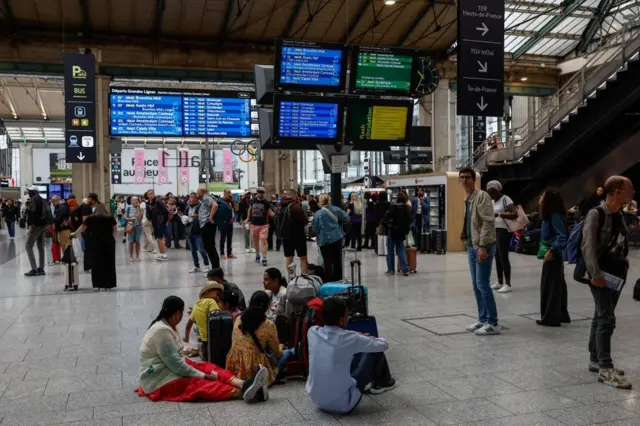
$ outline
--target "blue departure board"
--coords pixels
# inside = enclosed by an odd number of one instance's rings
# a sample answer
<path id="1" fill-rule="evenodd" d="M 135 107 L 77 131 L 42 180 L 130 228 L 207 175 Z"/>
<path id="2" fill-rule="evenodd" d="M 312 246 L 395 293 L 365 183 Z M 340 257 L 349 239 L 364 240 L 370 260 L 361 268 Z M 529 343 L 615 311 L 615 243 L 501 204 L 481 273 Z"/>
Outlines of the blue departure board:
<path id="1" fill-rule="evenodd" d="M 280 58 L 280 84 L 298 85 L 307 86 L 319 86 L 340 87 L 344 51 L 340 49 L 335 50 L 323 48 L 296 46 L 283 46 Z"/>
<path id="2" fill-rule="evenodd" d="M 249 98 L 192 97 L 187 95 L 183 99 L 184 136 L 236 137 L 251 137 L 251 107 Z"/>
<path id="3" fill-rule="evenodd" d="M 111 134 L 117 136 L 169 136 L 182 135 L 183 128 L 182 111 L 182 98 L 177 96 L 135 94 L 112 94 L 110 96 L 110 107 Z"/>
<path id="4" fill-rule="evenodd" d="M 282 101 L 280 104 L 280 112 L 278 126 L 278 133 L 280 138 L 321 139 L 334 139 L 338 137 L 338 120 L 340 119 L 339 104 L 335 103 L 299 102 L 293 101 Z"/>

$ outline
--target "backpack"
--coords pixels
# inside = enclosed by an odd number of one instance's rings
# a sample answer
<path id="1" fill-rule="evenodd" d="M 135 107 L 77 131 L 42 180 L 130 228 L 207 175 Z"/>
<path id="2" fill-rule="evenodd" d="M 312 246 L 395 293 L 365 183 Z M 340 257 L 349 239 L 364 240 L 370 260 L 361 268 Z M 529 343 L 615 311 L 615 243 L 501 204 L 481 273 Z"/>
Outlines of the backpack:
<path id="1" fill-rule="evenodd" d="M 306 306 L 309 301 L 319 296 L 319 290 L 323 283 L 319 277 L 310 275 L 301 275 L 292 279 L 288 285 L 286 294 L 286 298 L 289 306 L 295 311 L 299 311 L 299 308 Z"/>
<path id="2" fill-rule="evenodd" d="M 44 225 L 52 225 L 54 222 L 54 217 L 50 207 L 48 203 L 42 201 L 42 208 L 41 217 L 44 223 Z"/>
<path id="3" fill-rule="evenodd" d="M 280 208 L 275 220 L 275 230 L 277 238 L 283 240 L 291 240 L 293 236 L 293 218 L 291 212 L 291 205 L 294 203 L 290 203 L 284 208 Z"/>
<path id="4" fill-rule="evenodd" d="M 221 199 L 216 199 L 217 205 L 218 205 L 218 209 L 214 216 L 214 222 L 218 227 L 228 225 L 230 222 L 233 215 L 233 211 L 230 205 L 225 201 Z"/>
<path id="5" fill-rule="evenodd" d="M 584 224 L 584 220 L 582 220 L 571 229 L 567 242 L 563 250 L 563 260 L 571 264 L 576 264 L 581 256 L 581 247 Z M 599 213 L 599 226 L 598 230 L 601 230 L 605 223 L 605 219 L 606 219 L 604 211 L 601 207 L 596 207 Z"/>

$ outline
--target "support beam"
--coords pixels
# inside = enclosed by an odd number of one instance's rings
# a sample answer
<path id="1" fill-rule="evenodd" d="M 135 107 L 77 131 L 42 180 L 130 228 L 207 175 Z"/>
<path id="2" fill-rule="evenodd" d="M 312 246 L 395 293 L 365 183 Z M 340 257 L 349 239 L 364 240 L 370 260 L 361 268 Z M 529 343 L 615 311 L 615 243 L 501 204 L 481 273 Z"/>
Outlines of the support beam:
<path id="1" fill-rule="evenodd" d="M 614 0 L 601 0 L 597 11 L 584 30 L 580 42 L 576 48 L 576 51 L 580 53 L 585 53 L 594 38 L 597 34 L 598 30 L 600 30 L 605 19 L 609 14 L 616 1 Z"/>
<path id="2" fill-rule="evenodd" d="M 218 38 L 219 43 L 223 42 L 227 36 L 228 32 L 228 27 L 231 19 L 231 15 L 234 5 L 234 0 L 227 0 L 227 4 L 224 21 L 219 31 Z"/>
<path id="3" fill-rule="evenodd" d="M 558 6 L 550 3 L 540 3 L 536 1 L 526 0 L 511 0 L 505 2 L 505 12 L 552 15 L 562 15 L 562 8 L 558 8 Z M 597 9 L 593 7 L 588 7 L 580 6 L 569 16 L 583 18 L 591 18 L 595 13 Z"/>
<path id="4" fill-rule="evenodd" d="M 552 39 L 573 40 L 580 40 L 581 36 L 578 34 L 569 34 L 555 33 L 551 33 L 547 35 L 546 34 L 546 38 Z M 527 31 L 517 30 L 509 30 L 505 31 L 505 35 L 510 35 L 524 37 L 535 37 L 536 33 L 535 31 Z"/>
<path id="5" fill-rule="evenodd" d="M 156 12 L 154 24 L 153 35 L 154 39 L 158 39 L 161 33 L 163 19 L 166 8 L 166 0 L 156 0 Z M 85 2 L 89 0 L 80 0 Z"/>
<path id="6" fill-rule="evenodd" d="M 92 24 L 89 12 L 89 0 L 79 0 L 81 10 L 82 18 L 82 31 L 84 37 L 89 38 L 92 36 L 93 30 Z"/>
<path id="7" fill-rule="evenodd" d="M 13 12 L 10 5 L 9 0 L 3 0 L 3 9 L 5 20 L 7 21 L 8 27 L 13 36 L 16 32 L 16 25 L 14 17 Z"/>
<path id="8" fill-rule="evenodd" d="M 433 0 L 423 4 L 423 5 L 413 21 L 409 25 L 403 34 L 396 43 L 397 46 L 402 46 L 417 27 L 422 21 L 425 17 L 429 11 L 429 10 L 433 8 L 435 2 Z"/>
<path id="9" fill-rule="evenodd" d="M 300 13 L 302 6 L 307 0 L 297 0 L 287 21 L 287 23 L 280 35 L 280 38 L 285 38 L 289 37 L 292 29 Z"/>
<path id="10" fill-rule="evenodd" d="M 536 32 L 535 36 L 532 37 L 513 53 L 513 58 L 514 60 L 519 58 L 532 48 L 541 40 L 549 34 L 561 23 L 581 6 L 586 0 L 566 0 L 563 7 L 561 15 L 555 16 L 546 23 L 541 29 Z"/>
<path id="11" fill-rule="evenodd" d="M 362 19 L 366 11 L 370 6 L 373 0 L 361 0 L 360 6 L 357 10 L 355 18 L 351 23 L 344 36 L 343 37 L 344 43 L 348 43 L 350 38 L 355 30 Z"/>

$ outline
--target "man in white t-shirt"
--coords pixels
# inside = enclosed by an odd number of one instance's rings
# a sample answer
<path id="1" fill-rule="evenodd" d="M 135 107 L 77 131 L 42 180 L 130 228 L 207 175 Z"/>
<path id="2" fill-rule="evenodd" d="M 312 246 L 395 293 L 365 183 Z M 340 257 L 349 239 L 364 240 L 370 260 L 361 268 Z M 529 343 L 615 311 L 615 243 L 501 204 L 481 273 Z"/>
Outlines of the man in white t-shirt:
<path id="1" fill-rule="evenodd" d="M 495 180 L 489 182 L 486 189 L 492 200 L 494 209 L 497 243 L 496 256 L 495 256 L 498 281 L 490 287 L 500 293 L 505 293 L 512 292 L 511 281 L 511 266 L 509 258 L 510 245 L 515 229 L 511 229 L 507 220 L 515 220 L 518 216 L 517 210 L 512 200 L 506 195 L 502 194 L 502 185 L 499 181 Z"/>

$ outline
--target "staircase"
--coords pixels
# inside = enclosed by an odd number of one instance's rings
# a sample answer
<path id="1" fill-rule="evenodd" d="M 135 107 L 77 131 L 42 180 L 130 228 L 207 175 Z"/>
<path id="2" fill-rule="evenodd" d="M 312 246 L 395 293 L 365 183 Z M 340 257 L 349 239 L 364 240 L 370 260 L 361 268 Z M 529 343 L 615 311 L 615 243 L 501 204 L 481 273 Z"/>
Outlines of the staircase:
<path id="1" fill-rule="evenodd" d="M 506 193 L 520 203 L 526 203 L 550 186 L 559 186 L 568 180 L 582 174 L 622 143 L 640 130 L 640 32 L 636 32 L 614 48 L 610 48 L 593 55 L 581 70 L 561 88 L 551 101 L 551 106 L 539 109 L 524 127 L 513 131 L 524 137 L 521 146 L 489 151 L 474 164 L 475 168 L 483 173 L 483 181 L 496 179 L 502 182 Z M 636 161 L 640 162 L 640 150 Z"/>

